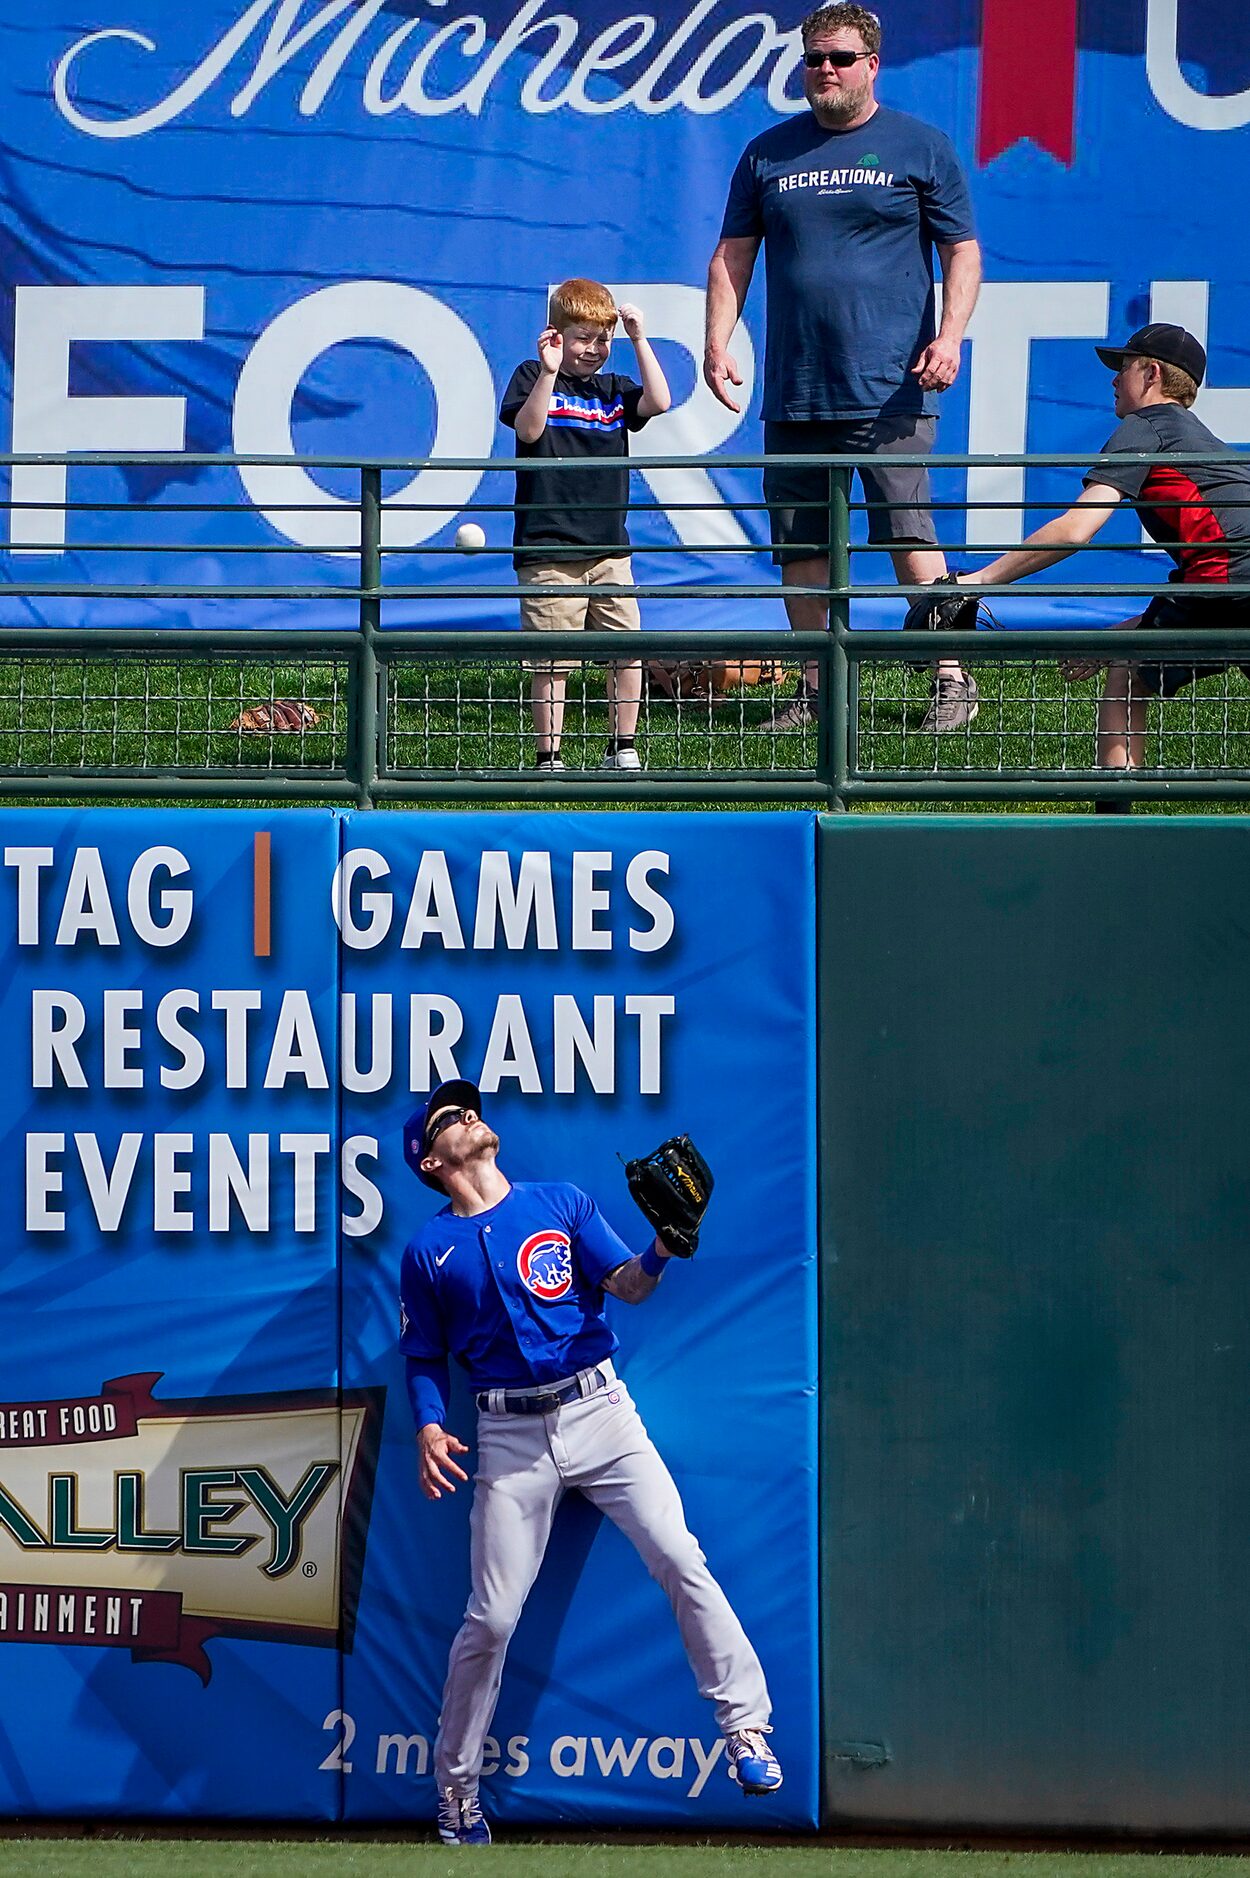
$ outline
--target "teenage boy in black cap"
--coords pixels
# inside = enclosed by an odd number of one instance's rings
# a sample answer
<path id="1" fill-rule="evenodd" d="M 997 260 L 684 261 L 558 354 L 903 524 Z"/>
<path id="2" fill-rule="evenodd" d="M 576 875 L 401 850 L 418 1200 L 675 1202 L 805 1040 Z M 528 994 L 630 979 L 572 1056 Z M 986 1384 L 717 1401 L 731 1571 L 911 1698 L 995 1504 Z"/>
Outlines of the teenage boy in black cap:
<path id="1" fill-rule="evenodd" d="M 1095 348 L 1101 361 L 1115 371 L 1113 390 L 1118 426 L 1084 480 L 1084 491 L 1075 505 L 982 569 L 958 575 L 959 585 L 1010 583 L 1059 561 L 1090 541 L 1124 497 L 1132 501 L 1149 536 L 1166 546 L 1177 566 L 1170 577 L 1179 590 L 1153 597 L 1142 613 L 1117 625 L 1142 628 L 1250 627 L 1250 596 L 1227 594 L 1215 601 L 1183 590 L 1250 582 L 1250 464 L 1235 455 L 1191 411 L 1207 366 L 1202 343 L 1180 326 L 1156 322 L 1137 330 L 1123 346 Z M 1227 668 L 1218 664 L 1136 663 L 1074 657 L 1060 662 L 1066 680 L 1085 679 L 1106 665 L 1107 673 L 1098 715 L 1097 763 L 1109 769 L 1135 769 L 1143 763 L 1147 707 L 1150 697 L 1171 697 L 1196 679 Z M 1207 463 L 1175 465 L 1166 460 L 1177 453 L 1208 454 Z M 1117 456 L 1142 452 L 1154 461 L 1118 463 Z M 1127 812 L 1128 803 L 1098 802 L 1099 811 Z"/>

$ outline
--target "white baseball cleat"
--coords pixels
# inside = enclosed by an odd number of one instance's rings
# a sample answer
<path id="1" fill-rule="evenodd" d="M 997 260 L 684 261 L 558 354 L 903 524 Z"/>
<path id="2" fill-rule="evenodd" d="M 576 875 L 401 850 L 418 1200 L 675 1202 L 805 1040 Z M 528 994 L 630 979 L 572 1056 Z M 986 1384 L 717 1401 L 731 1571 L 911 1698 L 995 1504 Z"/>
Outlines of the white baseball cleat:
<path id="1" fill-rule="evenodd" d="M 449 1787 L 440 1791 L 437 1820 L 438 1833 L 441 1841 L 447 1846 L 487 1846 L 492 1842 L 490 1829 L 481 1808 L 476 1790 L 470 1794 L 460 1793 Z"/>
<path id="2" fill-rule="evenodd" d="M 758 1728 L 748 1728 L 726 1734 L 727 1752 L 731 1770 L 745 1794 L 762 1795 L 776 1792 L 783 1783 L 782 1768 L 764 1737 L 769 1730 Z"/>

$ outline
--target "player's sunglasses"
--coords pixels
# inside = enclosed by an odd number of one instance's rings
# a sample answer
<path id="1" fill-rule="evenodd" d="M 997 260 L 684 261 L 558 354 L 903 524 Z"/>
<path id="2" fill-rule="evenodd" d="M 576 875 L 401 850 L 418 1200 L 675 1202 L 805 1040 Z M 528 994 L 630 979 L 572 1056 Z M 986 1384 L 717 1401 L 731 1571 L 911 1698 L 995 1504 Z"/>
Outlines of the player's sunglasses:
<path id="1" fill-rule="evenodd" d="M 831 51 L 821 51 L 809 50 L 804 52 L 804 64 L 808 69 L 819 70 L 827 63 L 837 69 L 850 69 L 857 61 L 873 56 L 867 52 L 856 53 L 848 49 L 836 49 Z"/>
<path id="2" fill-rule="evenodd" d="M 441 1113 L 428 1131 L 425 1138 L 425 1147 L 427 1151 L 442 1132 L 451 1126 L 463 1123 L 470 1111 L 463 1108 L 451 1108 Z"/>

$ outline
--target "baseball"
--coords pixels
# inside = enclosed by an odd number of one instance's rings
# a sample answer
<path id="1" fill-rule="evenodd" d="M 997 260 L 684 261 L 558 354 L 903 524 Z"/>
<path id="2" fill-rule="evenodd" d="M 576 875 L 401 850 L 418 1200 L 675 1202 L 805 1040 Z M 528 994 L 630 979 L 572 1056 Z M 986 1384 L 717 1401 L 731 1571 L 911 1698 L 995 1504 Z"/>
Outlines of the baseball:
<path id="1" fill-rule="evenodd" d="M 461 525 L 456 532 L 455 543 L 459 549 L 478 549 L 485 545 L 486 538 L 483 528 L 475 522 L 468 522 Z"/>

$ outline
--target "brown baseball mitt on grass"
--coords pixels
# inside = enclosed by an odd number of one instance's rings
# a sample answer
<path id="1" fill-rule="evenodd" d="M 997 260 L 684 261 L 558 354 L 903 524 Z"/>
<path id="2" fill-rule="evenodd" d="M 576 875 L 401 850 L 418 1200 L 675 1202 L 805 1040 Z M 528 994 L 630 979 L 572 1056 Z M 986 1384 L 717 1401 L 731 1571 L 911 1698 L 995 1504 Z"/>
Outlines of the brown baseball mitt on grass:
<path id="1" fill-rule="evenodd" d="M 717 698 L 735 689 L 776 684 L 782 680 L 783 670 L 779 660 L 744 658 L 725 658 L 703 661 L 677 661 L 649 660 L 646 669 L 649 682 L 655 691 L 674 700 L 699 697 Z"/>
<path id="2" fill-rule="evenodd" d="M 230 724 L 229 729 L 247 734 L 273 734 L 298 732 L 314 728 L 320 724 L 320 714 L 309 704 L 301 700 L 276 699 L 246 707 Z"/>

